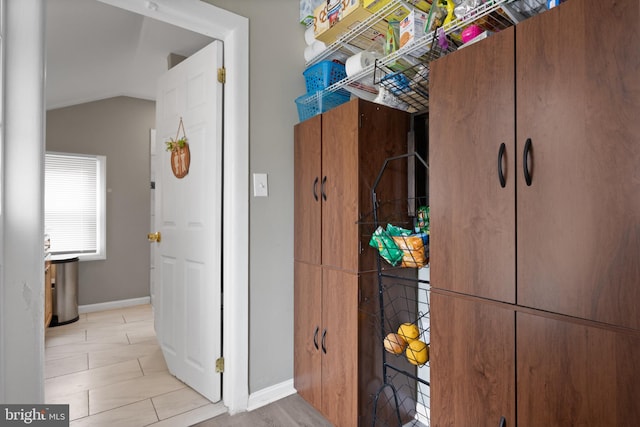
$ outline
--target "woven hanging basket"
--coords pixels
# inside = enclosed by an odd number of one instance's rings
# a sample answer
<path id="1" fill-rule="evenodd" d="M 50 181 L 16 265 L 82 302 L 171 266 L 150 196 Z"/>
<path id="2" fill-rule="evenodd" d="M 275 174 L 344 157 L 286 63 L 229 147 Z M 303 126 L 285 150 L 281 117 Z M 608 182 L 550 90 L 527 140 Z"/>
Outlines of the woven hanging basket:
<path id="1" fill-rule="evenodd" d="M 175 140 L 171 141 L 167 143 L 167 148 L 171 153 L 171 166 L 173 174 L 180 179 L 184 177 L 188 174 L 190 165 L 190 151 L 185 132 L 182 118 L 180 118 L 178 129 Z M 180 133 L 182 131 L 183 138 L 180 138 Z"/>

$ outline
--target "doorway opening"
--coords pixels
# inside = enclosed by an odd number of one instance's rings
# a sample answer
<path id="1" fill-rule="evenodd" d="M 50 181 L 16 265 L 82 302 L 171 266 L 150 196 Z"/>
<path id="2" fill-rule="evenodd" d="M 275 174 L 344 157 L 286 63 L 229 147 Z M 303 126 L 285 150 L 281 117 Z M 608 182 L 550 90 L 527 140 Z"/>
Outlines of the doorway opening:
<path id="1" fill-rule="evenodd" d="M 232 309 L 225 312 L 223 336 L 228 337 L 248 337 L 248 321 L 246 310 L 239 308 L 248 306 L 248 267 L 246 263 L 248 258 L 247 243 L 238 240 L 237 236 L 244 235 L 248 221 L 248 197 L 236 197 L 247 192 L 248 186 L 248 125 L 238 118 L 248 116 L 248 23 L 246 19 L 199 1 L 182 2 L 179 10 L 171 9 L 169 4 L 124 0 L 106 0 L 102 3 L 179 26 L 204 35 L 224 41 L 228 54 L 225 59 L 227 69 L 234 69 L 234 82 L 228 84 L 225 89 L 228 96 L 224 99 L 226 137 L 234 141 L 232 147 L 224 152 L 225 174 L 224 179 L 226 195 L 234 195 L 233 199 L 225 200 L 226 209 L 224 213 L 225 233 L 236 237 L 224 239 L 229 245 L 224 252 L 231 255 L 225 258 L 223 282 L 234 284 L 225 288 L 224 305 Z M 234 365 L 227 364 L 223 394 L 224 403 L 232 414 L 246 409 L 248 397 L 248 364 L 246 352 L 241 350 L 246 347 L 246 339 L 232 339 L 225 342 L 224 358 L 235 361 Z M 157 9 L 148 6 L 156 3 Z"/>

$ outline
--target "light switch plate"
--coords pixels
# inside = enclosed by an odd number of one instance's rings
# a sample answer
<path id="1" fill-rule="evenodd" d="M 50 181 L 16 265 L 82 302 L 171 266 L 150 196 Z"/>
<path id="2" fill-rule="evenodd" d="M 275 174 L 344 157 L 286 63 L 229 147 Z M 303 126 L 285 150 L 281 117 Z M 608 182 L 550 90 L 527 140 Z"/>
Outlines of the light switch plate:
<path id="1" fill-rule="evenodd" d="M 268 197 L 268 182 L 266 173 L 253 173 L 253 179 L 254 197 Z"/>

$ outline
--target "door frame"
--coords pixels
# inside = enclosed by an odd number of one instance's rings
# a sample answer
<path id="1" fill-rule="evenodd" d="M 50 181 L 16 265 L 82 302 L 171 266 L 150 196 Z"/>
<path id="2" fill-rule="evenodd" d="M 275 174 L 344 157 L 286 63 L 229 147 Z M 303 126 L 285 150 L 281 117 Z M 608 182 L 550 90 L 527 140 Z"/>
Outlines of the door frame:
<path id="1" fill-rule="evenodd" d="M 222 264 L 223 306 L 223 357 L 228 361 L 225 366 L 222 395 L 224 404 L 232 414 L 246 410 L 248 405 L 248 354 L 247 350 L 249 333 L 248 328 L 248 251 L 249 177 L 248 124 L 245 117 L 249 117 L 249 56 L 248 19 L 199 0 L 183 0 L 179 2 L 164 0 L 147 1 L 143 0 L 96 0 L 101 2 L 209 36 L 224 42 L 224 62 L 228 78 L 224 89 L 223 112 L 223 141 L 233 141 L 223 147 L 223 252 L 225 256 Z"/>

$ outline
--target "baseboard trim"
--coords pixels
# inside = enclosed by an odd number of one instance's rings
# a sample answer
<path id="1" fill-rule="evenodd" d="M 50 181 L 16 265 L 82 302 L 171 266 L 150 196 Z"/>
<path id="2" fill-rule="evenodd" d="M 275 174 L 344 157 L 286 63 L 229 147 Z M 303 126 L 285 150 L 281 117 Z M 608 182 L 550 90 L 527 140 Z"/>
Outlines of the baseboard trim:
<path id="1" fill-rule="evenodd" d="M 250 394 L 249 397 L 247 407 L 247 411 L 251 411 L 259 408 L 296 393 L 296 391 L 293 385 L 293 379 L 291 379 Z"/>
<path id="2" fill-rule="evenodd" d="M 148 295 L 147 297 L 145 297 L 123 300 L 114 301 L 102 303 L 83 305 L 78 306 L 78 310 L 79 314 L 101 311 L 123 308 L 138 305 L 146 304 L 150 304 L 151 299 Z"/>

